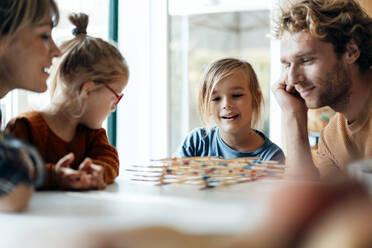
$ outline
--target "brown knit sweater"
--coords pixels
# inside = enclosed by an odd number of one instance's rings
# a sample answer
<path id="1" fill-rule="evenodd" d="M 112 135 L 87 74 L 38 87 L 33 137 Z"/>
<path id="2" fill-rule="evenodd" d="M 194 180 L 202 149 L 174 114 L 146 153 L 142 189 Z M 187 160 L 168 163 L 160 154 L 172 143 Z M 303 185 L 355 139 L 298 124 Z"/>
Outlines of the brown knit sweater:
<path id="1" fill-rule="evenodd" d="M 322 176 L 327 176 L 335 170 L 346 171 L 347 165 L 354 161 L 368 158 L 372 158 L 372 96 L 358 119 L 351 124 L 349 124 L 346 118 L 341 113 L 337 113 L 330 121 L 326 128 L 321 133 L 318 148 L 316 162 L 317 160 L 317 166 Z"/>
<path id="2" fill-rule="evenodd" d="M 57 188 L 56 180 L 54 170 L 55 165 L 62 157 L 71 152 L 75 154 L 75 159 L 71 166 L 72 168 L 77 169 L 82 161 L 87 157 L 91 158 L 94 164 L 102 165 L 104 169 L 104 178 L 106 183 L 112 183 L 119 173 L 119 163 L 118 154 L 115 148 L 109 144 L 108 138 L 104 129 L 90 129 L 80 124 L 77 128 L 75 136 L 72 141 L 66 142 L 57 136 L 49 127 L 39 112 L 35 111 L 29 111 L 10 121 L 7 126 L 7 131 L 16 136 L 28 142 L 37 148 L 46 164 L 47 174 L 47 180 L 43 188 L 48 189 L 52 189 Z"/>

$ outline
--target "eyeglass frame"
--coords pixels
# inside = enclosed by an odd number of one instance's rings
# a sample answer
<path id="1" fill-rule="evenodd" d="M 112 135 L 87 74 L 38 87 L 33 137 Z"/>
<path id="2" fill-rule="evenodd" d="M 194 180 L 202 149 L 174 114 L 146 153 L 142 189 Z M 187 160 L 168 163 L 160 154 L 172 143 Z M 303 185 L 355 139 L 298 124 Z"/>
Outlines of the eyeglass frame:
<path id="1" fill-rule="evenodd" d="M 117 105 L 120 101 L 124 95 L 123 93 L 118 94 L 114 89 L 107 84 L 101 81 L 94 80 L 95 83 L 97 83 L 101 84 L 106 88 L 112 92 L 114 94 L 116 98 L 114 104 Z"/>

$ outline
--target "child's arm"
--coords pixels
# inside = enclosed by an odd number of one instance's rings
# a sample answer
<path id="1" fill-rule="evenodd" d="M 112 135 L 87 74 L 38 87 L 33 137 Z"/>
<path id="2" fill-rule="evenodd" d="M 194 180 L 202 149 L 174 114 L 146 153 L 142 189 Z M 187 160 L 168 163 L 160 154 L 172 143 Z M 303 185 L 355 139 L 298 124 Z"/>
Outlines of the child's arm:
<path id="1" fill-rule="evenodd" d="M 34 129 L 33 128 L 30 122 L 27 118 L 23 117 L 20 117 L 13 119 L 7 124 L 6 128 L 6 132 L 7 132 L 16 137 L 21 139 L 26 142 L 33 145 L 37 148 L 41 155 L 43 155 L 43 151 L 41 151 L 41 148 L 36 145 L 33 139 L 33 134 L 35 134 L 32 129 Z M 43 186 L 40 187 L 43 189 L 55 189 L 56 187 L 56 181 L 55 174 L 54 170 L 55 164 L 50 163 L 46 163 L 45 165 L 46 171 L 46 180 Z"/>
<path id="2" fill-rule="evenodd" d="M 64 157 L 60 158 L 57 163 L 46 163 L 45 165 L 47 177 L 42 189 L 54 189 L 58 188 L 67 189 L 82 189 L 80 190 L 89 189 L 103 188 L 107 185 L 103 182 L 103 176 L 104 172 L 101 168 L 101 166 L 94 165 L 90 160 L 87 166 L 85 162 L 81 163 L 81 168 L 75 170 L 70 168 L 70 163 L 68 163 L 64 166 L 57 168 L 58 163 L 62 163 L 67 155 Z M 20 117 L 9 122 L 7 126 L 7 131 L 21 139 L 36 146 L 39 151 L 45 160 L 48 143 L 46 143 L 41 135 L 40 127 L 44 128 L 44 123 L 41 125 L 33 125 L 29 119 L 25 117 Z M 38 120 L 33 119 L 36 123 Z"/>
<path id="3" fill-rule="evenodd" d="M 87 157 L 92 159 L 93 164 L 102 166 L 104 170 L 104 179 L 105 183 L 109 184 L 113 182 L 118 175 L 119 171 L 119 159 L 117 151 L 114 147 L 110 145 L 106 133 L 106 132 L 103 128 L 98 130 L 94 130 L 94 133 L 89 136 L 93 137 L 89 141 L 89 145 L 87 151 Z"/>

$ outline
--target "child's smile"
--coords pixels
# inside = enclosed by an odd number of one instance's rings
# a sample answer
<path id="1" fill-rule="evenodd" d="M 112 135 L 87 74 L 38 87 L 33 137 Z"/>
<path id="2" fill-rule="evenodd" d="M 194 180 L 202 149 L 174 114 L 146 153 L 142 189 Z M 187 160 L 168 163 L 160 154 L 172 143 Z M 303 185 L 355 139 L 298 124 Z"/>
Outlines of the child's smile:
<path id="1" fill-rule="evenodd" d="M 241 114 L 228 114 L 221 117 L 221 118 L 227 121 L 233 121 L 237 119 L 240 115 Z"/>
<path id="2" fill-rule="evenodd" d="M 241 133 L 241 134 L 251 129 L 252 109 L 252 100 L 248 80 L 245 74 L 237 70 L 236 72 L 217 83 L 214 88 L 211 97 L 210 105 L 211 115 L 216 123 L 219 127 L 221 132 L 229 135 Z"/>

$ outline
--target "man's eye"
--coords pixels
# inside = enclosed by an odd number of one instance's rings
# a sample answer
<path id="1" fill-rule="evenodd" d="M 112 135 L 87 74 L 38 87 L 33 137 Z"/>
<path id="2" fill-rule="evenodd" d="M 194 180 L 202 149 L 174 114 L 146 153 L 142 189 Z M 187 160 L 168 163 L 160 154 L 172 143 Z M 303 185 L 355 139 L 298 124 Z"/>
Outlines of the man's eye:
<path id="1" fill-rule="evenodd" d="M 288 63 L 283 63 L 282 66 L 283 69 L 288 69 L 290 66 L 290 64 Z"/>
<path id="2" fill-rule="evenodd" d="M 222 98 L 218 97 L 215 97 L 210 100 L 212 101 L 218 101 Z"/>
<path id="3" fill-rule="evenodd" d="M 307 63 L 312 61 L 312 58 L 303 58 L 302 61 L 302 63 Z"/>

